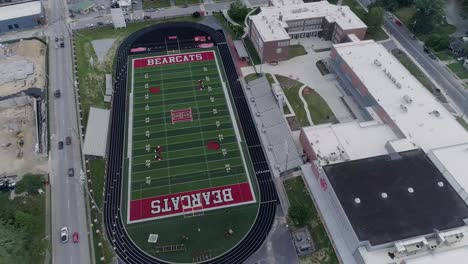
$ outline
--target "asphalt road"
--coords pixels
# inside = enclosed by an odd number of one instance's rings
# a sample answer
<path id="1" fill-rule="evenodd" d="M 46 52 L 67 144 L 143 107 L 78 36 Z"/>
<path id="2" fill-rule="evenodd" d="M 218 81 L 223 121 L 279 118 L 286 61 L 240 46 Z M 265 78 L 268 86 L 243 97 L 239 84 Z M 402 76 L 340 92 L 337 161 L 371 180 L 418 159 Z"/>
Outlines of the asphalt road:
<path id="1" fill-rule="evenodd" d="M 90 264 L 90 257 L 84 195 L 79 180 L 79 174 L 81 167 L 80 143 L 78 133 L 74 86 L 72 79 L 72 67 L 71 44 L 66 25 L 63 19 L 67 10 L 64 6 L 63 0 L 50 0 L 48 12 L 49 26 L 46 33 L 50 38 L 49 53 L 49 111 L 51 140 L 50 163 L 51 174 L 50 174 L 52 221 L 51 229 L 52 245 L 52 262 L 59 264 Z M 60 235 L 60 228 L 67 226 L 69 230 L 69 241 L 61 244 Z M 55 48 L 54 36 L 64 36 L 64 48 Z M 63 150 L 58 150 L 58 141 L 64 141 L 67 136 L 72 137 L 72 145 L 64 145 Z M 76 244 L 72 242 L 72 232 L 78 232 L 80 241 Z M 74 168 L 75 176 L 70 178 L 67 174 L 68 168 Z M 53 94 L 55 90 L 61 90 L 61 98 L 55 99 Z"/>
<path id="2" fill-rule="evenodd" d="M 446 92 L 462 113 L 468 114 L 468 92 L 458 80 L 440 64 L 439 60 L 434 60 L 428 57 L 428 56 L 423 50 L 423 46 L 416 40 L 412 39 L 408 36 L 412 33 L 405 27 L 396 25 L 392 18 L 385 17 L 384 22 L 384 26 L 391 34 L 410 54 L 438 85 Z"/>

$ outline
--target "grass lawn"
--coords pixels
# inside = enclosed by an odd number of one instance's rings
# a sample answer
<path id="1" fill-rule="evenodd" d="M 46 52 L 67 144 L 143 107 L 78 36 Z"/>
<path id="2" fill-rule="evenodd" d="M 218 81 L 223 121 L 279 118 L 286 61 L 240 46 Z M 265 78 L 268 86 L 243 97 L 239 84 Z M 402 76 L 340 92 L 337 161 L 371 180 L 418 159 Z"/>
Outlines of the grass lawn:
<path id="1" fill-rule="evenodd" d="M 253 44 L 250 39 L 251 38 L 246 37 L 245 39 L 244 37 L 244 43 L 247 51 L 252 60 L 251 63 L 253 63 L 255 65 L 261 64 L 261 60 L 259 55 Z"/>
<path id="2" fill-rule="evenodd" d="M 98 219 L 98 223 L 93 223 L 93 239 L 95 251 L 95 259 L 96 263 L 101 263 L 100 258 L 104 257 L 106 263 L 111 263 L 114 257 L 114 253 L 103 235 L 104 234 L 103 217 L 97 210 L 91 208 L 91 219 Z M 103 210 L 103 194 L 105 178 L 105 160 L 101 159 L 96 159 L 92 160 L 89 160 L 87 167 L 90 171 L 89 176 L 92 182 L 88 187 L 93 190 L 93 198 L 100 209 Z M 96 234 L 96 230 L 100 230 L 100 234 Z M 102 243 L 101 247 L 98 246 L 98 243 Z"/>
<path id="3" fill-rule="evenodd" d="M 336 119 L 333 113 L 327 104 L 321 96 L 314 90 L 307 87 L 303 90 L 302 94 L 308 105 L 308 108 L 311 115 L 312 120 L 315 125 L 325 123 L 336 122 Z"/>
<path id="4" fill-rule="evenodd" d="M 468 132 L 468 124 L 462 117 L 458 116 L 457 115 L 456 119 Z"/>
<path id="5" fill-rule="evenodd" d="M 102 93 L 105 89 L 105 73 L 113 73 L 113 63 L 115 52 L 119 44 L 130 34 L 149 25 L 172 21 L 199 21 L 201 18 L 196 19 L 189 17 L 180 18 L 154 21 L 154 20 L 129 23 L 125 29 L 115 30 L 112 26 L 108 26 L 95 29 L 87 29 L 81 30 L 75 34 L 75 40 L 78 70 L 77 74 L 80 85 L 80 101 L 82 106 L 83 116 L 83 126 L 86 126 L 87 119 L 90 106 L 108 108 L 110 105 L 104 102 Z M 106 38 L 115 38 L 116 40 L 113 46 L 109 51 L 105 60 L 102 64 L 99 63 L 91 43 L 91 41 Z M 92 66 L 90 63 L 90 57 L 93 57 L 94 63 Z"/>
<path id="6" fill-rule="evenodd" d="M 284 182 L 285 189 L 287 193 L 288 199 L 291 206 L 303 206 L 310 212 L 311 218 L 308 222 L 307 226 L 317 249 L 311 256 L 303 258 L 300 260 L 312 259 L 312 258 L 317 260 L 309 263 L 333 264 L 337 264 L 338 262 L 335 252 L 318 213 L 311 198 L 307 188 L 305 186 L 302 177 L 295 177 Z"/>
<path id="7" fill-rule="evenodd" d="M 224 30 L 230 35 L 233 40 L 239 40 L 240 38 L 243 34 L 243 29 L 241 34 L 236 34 L 236 32 L 234 28 L 228 23 L 222 13 L 216 12 L 212 12 L 213 15 L 218 21 L 221 25 Z"/>
<path id="8" fill-rule="evenodd" d="M 289 51 L 288 56 L 289 54 L 289 59 L 291 59 L 298 56 L 306 55 L 308 53 L 302 45 L 292 45 L 290 46 L 289 47 Z"/>
<path id="9" fill-rule="evenodd" d="M 409 26 L 415 13 L 416 13 L 416 9 L 413 7 L 404 7 L 395 11 L 394 14 L 402 23 L 408 26 Z"/>
<path id="10" fill-rule="evenodd" d="M 425 87 L 433 94 L 442 102 L 446 102 L 446 98 L 439 92 L 437 88 L 432 82 L 404 52 L 397 50 L 393 50 L 392 53 L 409 72 Z"/>
<path id="11" fill-rule="evenodd" d="M 169 0 L 143 0 L 143 9 L 156 8 L 163 8 L 170 7 L 171 5 Z"/>
<path id="12" fill-rule="evenodd" d="M 304 85 L 297 81 L 284 76 L 279 75 L 275 75 L 287 98 L 296 115 L 297 120 L 299 121 L 302 127 L 309 126 L 310 124 L 307 118 L 306 111 L 305 113 L 304 105 L 301 100 L 299 96 L 299 88 Z"/>
<path id="13" fill-rule="evenodd" d="M 439 60 L 443 61 L 447 61 L 455 59 L 453 55 L 450 52 L 446 51 L 439 51 L 441 52 L 437 52 L 433 53 L 438 57 Z"/>
<path id="14" fill-rule="evenodd" d="M 462 62 L 453 62 L 455 63 L 448 64 L 447 67 L 461 79 L 465 79 L 468 78 L 468 70 L 464 67 Z"/>
<path id="15" fill-rule="evenodd" d="M 199 0 L 175 0 L 175 5 L 178 6 L 183 6 L 187 4 L 188 5 L 196 5 L 200 4 L 201 1 Z"/>
<path id="16" fill-rule="evenodd" d="M 358 0 L 343 0 L 342 5 L 344 5 L 349 6 L 352 11 L 363 21 L 365 20 L 365 15 L 366 17 L 367 11 L 359 4 Z M 379 27 L 379 29 L 374 31 L 368 30 L 366 34 L 366 39 L 373 39 L 377 41 L 382 40 L 384 40 L 388 38 L 388 36 L 382 28 L 383 27 Z"/>
<path id="17" fill-rule="evenodd" d="M 45 194 L 31 193 L 21 197 L 17 197 L 13 200 L 9 200 L 9 193 L 3 191 L 0 195 L 0 233 L 2 237 L 0 239 L 0 263 L 22 263 L 27 264 L 40 263 L 44 263 L 44 259 L 48 250 L 50 252 L 49 234 L 46 234 L 46 220 L 45 207 L 46 205 Z M 57 230 L 53 229 L 51 235 L 57 235 Z"/>

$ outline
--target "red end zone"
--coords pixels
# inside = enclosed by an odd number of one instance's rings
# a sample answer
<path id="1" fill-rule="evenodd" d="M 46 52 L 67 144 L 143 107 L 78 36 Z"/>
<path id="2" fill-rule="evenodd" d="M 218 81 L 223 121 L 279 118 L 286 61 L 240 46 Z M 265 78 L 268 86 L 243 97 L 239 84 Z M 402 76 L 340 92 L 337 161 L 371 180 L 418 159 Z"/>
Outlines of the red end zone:
<path id="1" fill-rule="evenodd" d="M 133 63 L 135 68 L 150 67 L 171 64 L 186 63 L 191 62 L 202 61 L 213 60 L 215 59 L 215 55 L 213 51 L 205 51 L 203 52 L 188 53 L 182 54 L 166 55 L 162 56 L 148 57 L 140 59 L 134 59 Z"/>
<path id="2" fill-rule="evenodd" d="M 130 201 L 129 218 L 130 222 L 142 220 L 155 219 L 190 213 L 200 211 L 204 211 L 228 207 L 255 202 L 249 182 L 242 183 L 192 191 L 154 197 Z"/>

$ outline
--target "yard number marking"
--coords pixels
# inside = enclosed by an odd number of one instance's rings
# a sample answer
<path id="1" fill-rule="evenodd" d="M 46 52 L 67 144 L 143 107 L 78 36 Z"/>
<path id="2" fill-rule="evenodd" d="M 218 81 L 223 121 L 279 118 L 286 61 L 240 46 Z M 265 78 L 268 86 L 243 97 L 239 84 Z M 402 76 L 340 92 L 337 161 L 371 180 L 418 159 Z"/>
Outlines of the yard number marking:
<path id="1" fill-rule="evenodd" d="M 224 138 L 223 134 L 219 134 L 218 137 L 219 140 L 222 141 L 224 140 Z"/>
<path id="2" fill-rule="evenodd" d="M 145 135 L 148 139 L 150 135 L 150 131 L 147 130 L 145 133 Z"/>
<path id="3" fill-rule="evenodd" d="M 151 178 L 152 177 L 148 176 L 146 178 L 146 184 L 150 185 L 151 183 Z"/>
<path id="4" fill-rule="evenodd" d="M 150 122 L 150 118 L 148 117 L 145 118 L 145 123 L 149 123 Z"/>
<path id="5" fill-rule="evenodd" d="M 206 71 L 204 72 L 208 71 L 207 67 L 203 67 L 203 71 Z"/>
<path id="6" fill-rule="evenodd" d="M 218 112 L 216 108 L 213 109 L 213 113 L 215 116 Z M 218 120 L 218 122 L 219 122 L 219 121 Z"/>
<path id="7" fill-rule="evenodd" d="M 146 160 L 146 167 L 150 167 L 151 165 L 150 166 L 151 162 L 150 160 Z"/>
<path id="8" fill-rule="evenodd" d="M 146 92 L 145 97 L 146 100 L 149 99 L 149 96 Z"/>
<path id="9" fill-rule="evenodd" d="M 230 168 L 231 170 L 230 165 L 231 164 L 225 164 L 225 168 L 226 172 L 230 172 Z"/>
<path id="10" fill-rule="evenodd" d="M 216 121 L 216 127 L 219 128 L 220 126 L 220 121 Z"/>
<path id="11" fill-rule="evenodd" d="M 205 79 L 206 81 L 210 81 L 210 77 L 208 76 L 206 76 Z"/>
<path id="12" fill-rule="evenodd" d="M 149 89 L 149 84 L 147 83 L 146 82 L 144 86 L 146 90 L 148 87 Z"/>
<path id="13" fill-rule="evenodd" d="M 148 73 L 145 73 L 144 78 L 147 79 L 148 77 Z"/>
<path id="14" fill-rule="evenodd" d="M 227 150 L 228 149 L 224 148 L 222 150 L 222 155 L 225 156 L 227 155 Z"/>
<path id="15" fill-rule="evenodd" d="M 210 96 L 210 101 L 213 102 L 215 101 L 215 98 L 212 96 Z"/>
<path id="16" fill-rule="evenodd" d="M 148 153 L 150 150 L 150 144 L 146 144 L 145 148 Z"/>
<path id="17" fill-rule="evenodd" d="M 209 85 L 207 89 L 209 89 L 207 90 L 211 92 L 212 91 L 212 87 L 210 86 Z"/>
<path id="18" fill-rule="evenodd" d="M 146 104 L 145 109 L 145 111 L 148 111 L 149 110 L 149 106 L 150 105 Z"/>

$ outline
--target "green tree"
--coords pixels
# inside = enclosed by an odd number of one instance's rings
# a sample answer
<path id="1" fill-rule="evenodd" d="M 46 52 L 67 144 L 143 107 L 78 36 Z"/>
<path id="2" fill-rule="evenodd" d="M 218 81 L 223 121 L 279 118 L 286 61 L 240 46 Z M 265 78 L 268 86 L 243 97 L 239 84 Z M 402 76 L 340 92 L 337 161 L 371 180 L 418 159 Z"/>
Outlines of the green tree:
<path id="1" fill-rule="evenodd" d="M 300 227 L 304 226 L 309 220 L 311 218 L 311 214 L 310 210 L 303 205 L 293 205 L 289 207 L 288 211 L 288 215 L 289 217 L 293 222 L 295 226 Z"/>
<path id="2" fill-rule="evenodd" d="M 435 26 L 441 23 L 443 19 L 444 13 L 444 9 L 443 11 L 444 4 L 443 0 L 415 0 L 415 4 L 416 12 L 414 16 L 414 20 L 412 23 L 412 27 L 415 32 L 420 33 L 428 33 L 435 28 Z"/>
<path id="3" fill-rule="evenodd" d="M 250 9 L 245 6 L 242 2 L 238 1 L 231 4 L 229 10 L 228 9 L 228 14 L 232 19 L 238 23 L 243 23 L 244 20 L 250 10 Z"/>
<path id="4" fill-rule="evenodd" d="M 374 6 L 376 7 L 371 7 L 365 17 L 365 23 L 367 24 L 369 31 L 375 32 L 377 30 L 382 26 L 383 22 L 384 9 L 381 7 Z"/>

